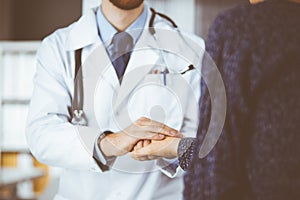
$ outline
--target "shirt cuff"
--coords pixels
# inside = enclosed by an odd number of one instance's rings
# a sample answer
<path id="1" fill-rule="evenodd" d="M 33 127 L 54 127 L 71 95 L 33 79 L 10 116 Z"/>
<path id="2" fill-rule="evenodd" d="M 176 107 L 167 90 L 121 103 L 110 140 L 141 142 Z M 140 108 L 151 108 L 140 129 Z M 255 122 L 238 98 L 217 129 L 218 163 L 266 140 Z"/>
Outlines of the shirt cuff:
<path id="1" fill-rule="evenodd" d="M 183 170 L 179 167 L 179 163 L 177 158 L 173 159 L 170 159 L 162 158 L 157 160 L 157 167 L 158 165 L 161 169 L 162 174 L 163 173 L 170 178 L 174 178 L 180 176 L 182 173 L 183 175 Z"/>
<path id="2" fill-rule="evenodd" d="M 100 169 L 104 172 L 109 170 L 111 165 L 113 164 L 116 158 L 117 157 L 108 157 L 104 155 L 100 148 L 98 144 L 98 140 L 100 139 L 100 140 L 106 136 L 104 135 L 111 134 L 113 133 L 109 131 L 105 131 L 105 132 L 100 134 L 97 138 L 94 145 L 93 156 L 93 157 L 95 160 Z"/>

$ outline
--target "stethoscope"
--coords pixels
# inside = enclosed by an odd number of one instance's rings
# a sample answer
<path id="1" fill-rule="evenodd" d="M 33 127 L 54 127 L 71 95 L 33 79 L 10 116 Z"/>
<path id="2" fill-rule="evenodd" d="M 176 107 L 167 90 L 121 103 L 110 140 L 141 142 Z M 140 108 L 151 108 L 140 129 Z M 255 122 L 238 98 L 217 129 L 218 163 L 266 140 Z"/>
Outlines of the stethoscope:
<path id="1" fill-rule="evenodd" d="M 82 75 L 81 62 L 81 57 L 82 49 L 79 49 L 75 51 L 75 70 L 74 91 L 74 95 L 72 103 L 72 118 L 71 123 L 75 125 L 83 126 L 87 126 L 88 125 L 88 121 L 83 110 L 83 103 L 84 95 Z M 148 24 L 150 34 L 152 35 L 158 46 L 159 46 L 159 41 L 154 27 L 154 23 L 156 15 L 157 15 L 165 19 L 170 22 L 173 27 L 177 32 L 184 43 L 192 50 L 195 55 L 198 55 L 196 51 L 189 45 L 183 36 L 177 25 L 171 18 L 166 15 L 163 14 L 156 11 L 152 8 L 150 8 L 152 14 L 150 18 L 149 25 Z M 167 62 L 163 51 L 160 47 L 159 49 L 158 49 L 163 60 L 165 68 L 162 72 L 163 78 L 163 83 L 166 87 L 167 83 L 167 79 L 166 77 L 169 72 Z M 178 73 L 180 74 L 184 74 L 189 71 L 195 69 L 195 68 L 192 64 L 190 65 L 189 65 L 187 69 L 181 72 Z"/>
<path id="2" fill-rule="evenodd" d="M 150 8 L 150 9 L 152 13 L 149 23 L 149 31 L 151 35 L 152 35 L 158 46 L 159 46 L 159 40 L 157 36 L 156 31 L 154 27 L 155 16 L 157 15 L 169 21 L 175 30 L 179 35 L 181 39 L 186 45 L 188 47 L 192 50 L 195 55 L 197 55 L 197 52 L 192 48 L 190 46 L 185 39 L 182 34 L 176 23 L 169 17 L 167 15 L 160 13 L 156 11 L 152 8 Z M 160 55 L 163 60 L 164 66 L 165 66 L 162 72 L 163 76 L 163 83 L 165 87 L 167 84 L 167 80 L 166 76 L 169 72 L 167 61 L 167 60 L 163 51 L 161 48 L 158 48 Z M 191 70 L 195 69 L 195 68 L 192 64 L 188 66 L 188 68 L 178 73 L 182 75 Z"/>

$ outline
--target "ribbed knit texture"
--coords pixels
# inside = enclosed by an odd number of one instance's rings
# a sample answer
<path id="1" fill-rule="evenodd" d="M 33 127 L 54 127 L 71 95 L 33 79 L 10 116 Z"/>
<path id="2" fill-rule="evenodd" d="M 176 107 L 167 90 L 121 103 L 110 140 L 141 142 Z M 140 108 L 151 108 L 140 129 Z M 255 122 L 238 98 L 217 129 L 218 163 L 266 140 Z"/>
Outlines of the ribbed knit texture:
<path id="1" fill-rule="evenodd" d="M 194 156 L 185 178 L 185 188 L 184 195 L 187 200 L 238 200 L 251 199 L 274 200 L 286 200 L 300 199 L 300 4 L 284 1 L 271 0 L 255 5 L 241 5 L 218 16 L 210 30 L 206 49 L 215 61 L 220 71 L 225 84 L 227 99 L 227 112 L 225 126 L 219 141 L 211 153 L 204 160 Z M 210 98 L 206 86 L 202 82 L 201 89 L 202 93 L 200 110 L 201 114 L 200 123 L 196 145 L 196 156 L 200 148 L 203 137 L 206 133 L 210 121 Z"/>

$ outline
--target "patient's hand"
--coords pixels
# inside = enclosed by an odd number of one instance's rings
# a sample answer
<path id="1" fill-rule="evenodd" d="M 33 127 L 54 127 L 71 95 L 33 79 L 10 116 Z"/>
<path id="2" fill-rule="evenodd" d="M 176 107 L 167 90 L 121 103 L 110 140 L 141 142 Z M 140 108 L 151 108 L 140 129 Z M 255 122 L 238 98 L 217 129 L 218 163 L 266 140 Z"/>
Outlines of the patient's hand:
<path id="1" fill-rule="evenodd" d="M 169 158 L 169 159 L 177 157 L 177 150 L 179 142 L 182 138 L 171 137 L 167 137 L 163 140 L 158 141 L 152 140 L 140 140 L 136 145 L 131 153 L 131 157 L 137 160 L 141 161 L 158 159 L 159 158 Z"/>

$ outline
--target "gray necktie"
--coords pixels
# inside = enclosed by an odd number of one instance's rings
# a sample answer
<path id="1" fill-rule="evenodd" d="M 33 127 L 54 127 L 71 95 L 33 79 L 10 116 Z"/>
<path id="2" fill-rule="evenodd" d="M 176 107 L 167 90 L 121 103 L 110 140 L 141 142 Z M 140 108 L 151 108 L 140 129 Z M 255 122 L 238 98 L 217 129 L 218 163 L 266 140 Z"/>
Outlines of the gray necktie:
<path id="1" fill-rule="evenodd" d="M 118 77 L 121 83 L 121 81 L 128 63 L 130 58 L 131 52 L 133 48 L 133 40 L 129 33 L 124 32 L 120 32 L 116 34 L 115 34 L 112 40 L 112 46 L 109 51 L 110 51 L 110 56 Z"/>

